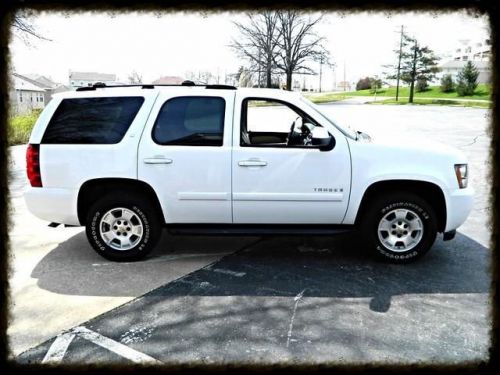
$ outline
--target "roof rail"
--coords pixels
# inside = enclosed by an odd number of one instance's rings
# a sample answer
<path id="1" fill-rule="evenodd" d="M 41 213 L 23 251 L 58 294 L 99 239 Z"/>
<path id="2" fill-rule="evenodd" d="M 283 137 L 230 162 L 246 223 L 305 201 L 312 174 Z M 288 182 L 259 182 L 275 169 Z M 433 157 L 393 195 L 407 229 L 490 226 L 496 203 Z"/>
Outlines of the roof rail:
<path id="1" fill-rule="evenodd" d="M 138 84 L 116 85 L 107 85 L 101 82 L 97 82 L 91 86 L 85 87 L 80 87 L 75 90 L 78 91 L 94 91 L 100 88 L 117 88 L 136 87 L 140 87 L 143 89 L 152 89 L 156 87 L 204 87 L 207 89 L 221 89 L 234 90 L 238 89 L 235 86 L 227 85 L 216 84 L 198 85 L 191 81 L 183 81 L 182 84 Z"/>

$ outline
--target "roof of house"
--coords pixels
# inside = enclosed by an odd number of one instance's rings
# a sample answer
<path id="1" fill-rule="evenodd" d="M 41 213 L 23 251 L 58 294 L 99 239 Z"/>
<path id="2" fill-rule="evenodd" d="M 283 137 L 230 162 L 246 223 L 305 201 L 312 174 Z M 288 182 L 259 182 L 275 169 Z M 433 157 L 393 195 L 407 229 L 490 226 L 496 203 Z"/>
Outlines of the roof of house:
<path id="1" fill-rule="evenodd" d="M 153 81 L 152 84 L 180 84 L 185 80 L 181 77 L 175 76 L 163 76 L 158 79 Z"/>
<path id="2" fill-rule="evenodd" d="M 445 69 L 461 69 L 466 65 L 468 61 L 456 60 L 452 60 L 446 62 L 439 66 L 440 68 Z M 491 66 L 489 61 L 471 61 L 476 68 L 479 69 L 491 69 Z"/>
<path id="3" fill-rule="evenodd" d="M 36 85 L 38 85 L 43 88 L 53 88 L 57 86 L 58 84 L 47 77 L 39 74 L 23 74 L 23 76 L 31 80 Z"/>
<path id="4" fill-rule="evenodd" d="M 28 79 L 23 76 L 16 73 L 13 73 L 13 79 L 14 89 L 17 90 L 28 91 L 45 92 L 45 90 L 37 85 L 34 84 Z"/>
<path id="5" fill-rule="evenodd" d="M 93 72 L 70 72 L 69 77 L 70 79 L 75 80 L 97 81 L 115 81 L 116 79 L 116 75 L 114 74 L 101 73 Z"/>

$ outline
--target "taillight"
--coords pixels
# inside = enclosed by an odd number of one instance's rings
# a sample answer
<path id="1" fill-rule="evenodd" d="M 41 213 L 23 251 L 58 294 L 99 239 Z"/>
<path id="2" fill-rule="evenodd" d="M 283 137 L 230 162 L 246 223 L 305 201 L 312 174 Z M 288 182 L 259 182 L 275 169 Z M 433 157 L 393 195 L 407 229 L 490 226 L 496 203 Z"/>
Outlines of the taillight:
<path id="1" fill-rule="evenodd" d="M 39 145 L 37 144 L 29 144 L 27 148 L 26 156 L 27 168 L 27 176 L 29 180 L 32 187 L 42 187 L 42 183 L 40 170 Z"/>

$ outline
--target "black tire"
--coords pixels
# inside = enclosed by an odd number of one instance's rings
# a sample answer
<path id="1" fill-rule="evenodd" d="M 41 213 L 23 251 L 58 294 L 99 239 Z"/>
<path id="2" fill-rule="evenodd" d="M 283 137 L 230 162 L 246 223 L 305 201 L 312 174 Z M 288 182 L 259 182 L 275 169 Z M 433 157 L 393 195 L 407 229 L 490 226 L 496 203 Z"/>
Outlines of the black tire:
<path id="1" fill-rule="evenodd" d="M 124 193 L 125 197 L 120 197 L 120 194 L 107 195 L 95 202 L 90 208 L 87 214 L 86 223 L 86 234 L 89 241 L 95 251 L 102 256 L 107 259 L 115 261 L 135 261 L 144 258 L 156 245 L 160 237 L 162 229 L 162 219 L 152 203 L 148 200 L 137 195 L 133 195 Z M 125 232 L 129 228 L 125 228 L 123 233 L 118 232 L 117 242 L 111 242 L 112 246 L 108 245 L 100 230 L 101 226 L 106 226 L 107 224 L 103 222 L 106 214 L 108 218 L 112 217 L 108 213 L 115 215 L 121 207 L 127 210 L 121 211 L 129 214 L 133 213 L 132 219 L 134 223 L 126 223 L 132 226 L 141 226 L 141 235 L 136 236 L 132 233 Z M 119 250 L 111 246 L 119 247 L 120 235 L 129 236 L 130 248 Z"/>
<path id="2" fill-rule="evenodd" d="M 370 202 L 363 218 L 361 229 L 370 251 L 375 256 L 380 259 L 394 263 L 408 263 L 416 260 L 421 257 L 429 251 L 435 240 L 437 235 L 437 220 L 435 212 L 432 208 L 425 200 L 414 194 L 408 193 L 393 193 L 377 197 Z M 410 213 L 404 221 L 392 222 L 398 220 L 394 211 L 395 209 L 406 210 Z M 379 237 L 379 225 L 385 217 L 387 220 L 383 223 L 392 223 L 389 231 L 385 230 L 381 228 Z M 409 230 L 413 227 L 424 227 L 421 234 L 418 229 L 405 233 L 403 225 L 410 225 Z M 414 242 L 408 245 L 408 250 L 405 250 L 405 246 L 403 241 L 399 241 L 399 234 L 403 239 L 407 238 L 408 242 Z M 392 249 L 390 244 L 385 245 L 381 238 L 389 243 L 391 239 L 396 241 Z M 420 222 L 413 220 L 417 219 L 412 215 L 416 215 Z M 406 211 L 398 211 L 403 213 Z"/>

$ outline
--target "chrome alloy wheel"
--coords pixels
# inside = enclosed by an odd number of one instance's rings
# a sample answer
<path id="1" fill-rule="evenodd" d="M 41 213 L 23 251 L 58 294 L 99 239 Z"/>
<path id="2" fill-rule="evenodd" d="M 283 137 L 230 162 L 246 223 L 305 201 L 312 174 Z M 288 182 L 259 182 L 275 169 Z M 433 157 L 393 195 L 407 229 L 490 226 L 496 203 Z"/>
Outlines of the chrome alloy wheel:
<path id="1" fill-rule="evenodd" d="M 132 210 L 125 208 L 113 208 L 104 214 L 99 224 L 99 229 L 101 237 L 107 245 L 116 250 L 128 250 L 133 248 L 141 241 L 143 234 L 143 224 L 137 215 Z"/>
<path id="2" fill-rule="evenodd" d="M 404 252 L 410 250 L 419 244 L 423 236 L 424 228 L 422 221 L 416 212 L 408 209 L 394 209 L 385 215 L 380 221 L 378 227 L 378 237 L 381 243 L 388 249 L 395 252 Z"/>

